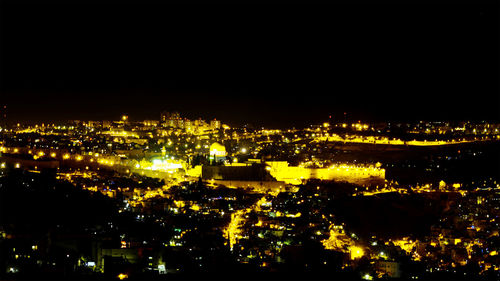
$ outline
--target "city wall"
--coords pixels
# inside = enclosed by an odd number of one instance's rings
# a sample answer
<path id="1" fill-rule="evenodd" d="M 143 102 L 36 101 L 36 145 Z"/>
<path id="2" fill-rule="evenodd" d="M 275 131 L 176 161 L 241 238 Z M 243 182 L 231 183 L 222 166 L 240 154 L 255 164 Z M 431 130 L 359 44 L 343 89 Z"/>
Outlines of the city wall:
<path id="1" fill-rule="evenodd" d="M 334 165 L 328 168 L 310 168 L 291 166 L 290 167 L 286 161 L 273 161 L 265 163 L 270 166 L 270 174 L 279 181 L 283 181 L 289 184 L 301 184 L 304 180 L 313 179 L 343 181 L 363 185 L 373 183 L 383 183 L 385 180 L 385 170 L 371 165 Z"/>

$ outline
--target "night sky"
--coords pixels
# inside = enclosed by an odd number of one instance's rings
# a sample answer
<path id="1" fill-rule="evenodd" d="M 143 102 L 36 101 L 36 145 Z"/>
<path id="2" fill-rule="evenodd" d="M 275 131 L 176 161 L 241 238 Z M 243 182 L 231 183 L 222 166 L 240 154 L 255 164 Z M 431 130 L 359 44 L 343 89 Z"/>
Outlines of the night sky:
<path id="1" fill-rule="evenodd" d="M 498 1 L 400 1 L 366 4 L 358 2 L 346 5 L 288 4 L 222 4 L 174 6 L 152 5 L 138 1 L 134 4 L 108 3 L 80 1 L 8 1 L 0 5 L 1 37 L 0 104 L 8 104 L 8 122 L 78 119 L 89 120 L 118 119 L 122 113 L 129 114 L 131 120 L 158 119 L 161 110 L 178 111 L 187 118 L 220 119 L 234 125 L 249 123 L 261 126 L 299 126 L 327 120 L 328 116 L 343 120 L 343 112 L 352 120 L 500 120 Z"/>

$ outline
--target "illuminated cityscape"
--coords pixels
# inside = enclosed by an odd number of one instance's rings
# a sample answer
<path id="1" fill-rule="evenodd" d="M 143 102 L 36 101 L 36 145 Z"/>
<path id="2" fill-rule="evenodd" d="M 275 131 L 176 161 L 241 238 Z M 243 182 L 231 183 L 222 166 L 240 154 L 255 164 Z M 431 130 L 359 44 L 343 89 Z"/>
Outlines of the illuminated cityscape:
<path id="1" fill-rule="evenodd" d="M 55 274 L 70 270 L 71 274 L 89 276 L 167 276 L 216 271 L 230 263 L 235 269 L 251 273 L 300 272 L 322 273 L 334 271 L 345 277 L 359 276 L 365 279 L 392 278 L 425 278 L 441 272 L 477 276 L 498 276 L 499 212 L 498 146 L 500 142 L 500 124 L 461 122 L 421 122 L 395 125 L 406 128 L 406 133 L 398 137 L 390 132 L 391 124 L 326 122 L 301 129 L 255 129 L 232 127 L 222 122 L 190 121 L 175 113 L 175 119 L 164 118 L 164 114 L 157 120 L 133 121 L 129 115 L 108 121 L 73 121 L 62 124 L 17 125 L 1 128 L 1 202 L 3 218 L 1 231 L 3 272 L 10 277 L 28 270 Z M 24 204 L 29 204 L 34 213 L 16 212 Z"/>
<path id="2" fill-rule="evenodd" d="M 278 5 L 262 7 L 189 7 L 99 4 L 55 4 L 39 2 L 24 6 L 11 2 L 0 7 L 0 280 L 500 280 L 500 109 L 498 27 L 493 26 L 499 10 L 493 4 L 381 4 L 359 7 L 319 7 Z"/>

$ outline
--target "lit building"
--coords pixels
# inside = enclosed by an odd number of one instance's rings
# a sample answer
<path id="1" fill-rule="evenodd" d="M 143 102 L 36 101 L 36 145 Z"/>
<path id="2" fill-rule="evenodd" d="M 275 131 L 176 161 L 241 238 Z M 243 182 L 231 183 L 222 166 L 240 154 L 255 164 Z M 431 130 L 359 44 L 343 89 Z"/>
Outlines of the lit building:
<path id="1" fill-rule="evenodd" d="M 220 129 L 221 125 L 221 124 L 220 120 L 215 119 L 211 121 L 210 124 L 211 129 Z"/>
<path id="2" fill-rule="evenodd" d="M 183 129 L 185 124 L 184 119 L 178 118 L 180 119 L 175 120 L 178 121 L 175 123 L 177 123 L 176 127 L 182 129 Z"/>
<path id="3" fill-rule="evenodd" d="M 375 265 L 376 265 L 377 272 L 378 271 L 383 274 L 385 274 L 389 277 L 393 278 L 397 278 L 401 277 L 401 273 L 400 269 L 399 264 L 398 262 L 392 261 L 378 260 Z"/>
<path id="4" fill-rule="evenodd" d="M 177 127 L 178 125 L 178 121 L 180 118 L 180 114 L 177 112 L 169 112 L 163 111 L 165 112 L 162 112 L 160 117 L 161 123 L 163 126 L 168 127 Z"/>
<path id="5" fill-rule="evenodd" d="M 187 130 L 192 130 L 193 126 L 193 122 L 191 120 L 187 119 L 185 119 L 184 124 L 184 128 Z"/>
<path id="6" fill-rule="evenodd" d="M 211 161 L 212 160 L 214 160 L 217 162 L 221 160 L 225 160 L 226 158 L 227 153 L 224 145 L 223 145 L 216 142 L 210 146 L 210 152 L 209 152 Z"/>
<path id="7" fill-rule="evenodd" d="M 103 120 L 102 123 L 102 127 L 105 128 L 110 128 L 112 126 L 112 122 L 107 120 Z"/>

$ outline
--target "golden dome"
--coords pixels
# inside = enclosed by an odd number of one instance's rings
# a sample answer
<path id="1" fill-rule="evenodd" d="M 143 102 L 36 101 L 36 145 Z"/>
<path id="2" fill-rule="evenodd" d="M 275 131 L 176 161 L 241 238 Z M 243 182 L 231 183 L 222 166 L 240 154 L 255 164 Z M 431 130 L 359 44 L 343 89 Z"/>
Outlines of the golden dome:
<path id="1" fill-rule="evenodd" d="M 210 146 L 210 154 L 213 155 L 220 156 L 224 156 L 226 155 L 226 151 L 225 146 L 216 142 Z"/>

